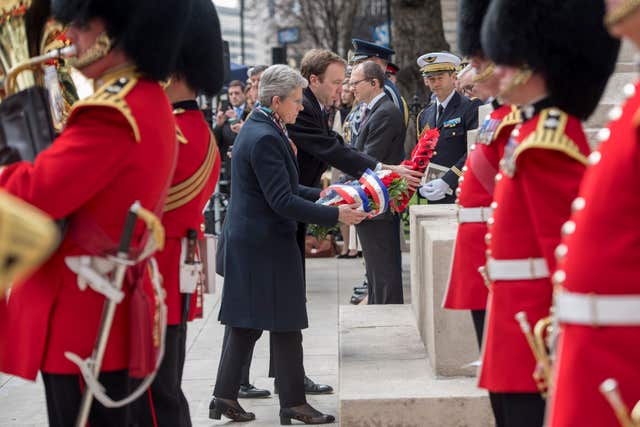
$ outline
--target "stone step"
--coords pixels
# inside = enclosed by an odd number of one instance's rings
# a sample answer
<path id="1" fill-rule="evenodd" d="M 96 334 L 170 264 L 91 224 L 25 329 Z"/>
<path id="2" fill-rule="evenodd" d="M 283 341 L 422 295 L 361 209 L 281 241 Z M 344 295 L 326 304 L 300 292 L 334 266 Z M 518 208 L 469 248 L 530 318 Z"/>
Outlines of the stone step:
<path id="1" fill-rule="evenodd" d="M 433 375 L 409 305 L 371 305 L 367 306 L 340 306 L 339 330 L 340 336 L 340 415 L 341 425 L 353 427 L 389 426 L 454 427 L 485 427 L 494 425 L 486 392 L 477 388 L 475 378 L 457 378 L 439 379 Z"/>

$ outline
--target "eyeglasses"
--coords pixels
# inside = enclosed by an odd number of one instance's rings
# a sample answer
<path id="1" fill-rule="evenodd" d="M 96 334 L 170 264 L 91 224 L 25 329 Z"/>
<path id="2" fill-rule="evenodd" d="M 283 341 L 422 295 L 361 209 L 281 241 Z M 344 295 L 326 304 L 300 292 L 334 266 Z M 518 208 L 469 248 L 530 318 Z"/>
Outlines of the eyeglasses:
<path id="1" fill-rule="evenodd" d="M 360 83 L 364 81 L 368 81 L 372 79 L 369 79 L 365 78 L 354 82 L 348 82 L 349 87 L 353 88 L 357 86 Z"/>

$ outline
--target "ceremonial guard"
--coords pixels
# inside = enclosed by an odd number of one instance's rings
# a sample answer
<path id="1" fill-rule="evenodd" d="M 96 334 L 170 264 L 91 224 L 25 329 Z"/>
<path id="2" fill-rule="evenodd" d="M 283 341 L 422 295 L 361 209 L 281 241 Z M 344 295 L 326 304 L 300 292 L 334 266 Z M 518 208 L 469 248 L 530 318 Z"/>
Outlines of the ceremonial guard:
<path id="1" fill-rule="evenodd" d="M 152 385 L 149 399 L 159 426 L 191 426 L 189 405 L 181 389 L 182 374 L 185 359 L 186 323 L 202 312 L 202 265 L 197 243 L 203 238 L 204 225 L 203 210 L 215 189 L 220 171 L 220 157 L 215 139 L 195 99 L 199 92 L 211 97 L 217 94 L 222 86 L 224 74 L 222 41 L 218 16 L 211 0 L 194 0 L 188 26 L 178 58 L 176 70 L 165 90 L 172 104 L 175 119 L 183 137 L 179 139 L 179 148 L 176 169 L 164 209 L 163 224 L 166 234 L 165 248 L 156 255 L 167 297 L 168 321 L 164 359 Z"/>
<path id="2" fill-rule="evenodd" d="M 571 203 L 576 196 L 590 150 L 580 122 L 588 117 L 596 107 L 615 64 L 619 43 L 608 36 L 602 24 L 604 4 L 593 4 L 586 8 L 580 0 L 564 1 L 561 10 L 553 0 L 493 0 L 482 26 L 482 44 L 488 57 L 496 63 L 501 80 L 501 97 L 504 101 L 521 106 L 522 124 L 515 128 L 506 147 L 494 194 L 493 215 L 489 222 L 487 262 L 483 272 L 490 289 L 479 386 L 490 391 L 497 426 L 542 427 L 545 403 L 539 392 L 545 392 L 546 368 L 537 383 L 532 377 L 537 362 L 529 346 L 530 330 L 519 325 L 516 318 L 528 317 L 532 324 L 549 315 L 552 293 L 550 274 L 555 268 L 554 250 L 560 240 L 560 229 L 570 215 Z M 549 367 L 546 355 L 535 352 L 541 367 Z"/>
<path id="3" fill-rule="evenodd" d="M 465 163 L 467 155 L 467 131 L 477 128 L 478 124 L 478 118 L 477 109 L 481 103 L 477 101 L 472 101 L 456 92 L 454 86 L 456 69 L 460 64 L 460 60 L 457 56 L 447 52 L 435 52 L 420 56 L 417 61 L 425 82 L 435 96 L 435 100 L 418 115 L 417 128 L 418 141 L 425 130 L 437 128 L 440 134 L 435 154 L 425 174 L 428 182 L 419 189 L 418 193 L 432 203 L 454 203 L 455 197 L 454 192 L 458 185 L 458 178 L 462 176 L 462 169 Z"/>
<path id="4" fill-rule="evenodd" d="M 486 106 L 490 112 L 486 117 L 482 117 L 482 124 L 476 133 L 465 164 L 459 186 L 456 191 L 458 208 L 457 216 L 459 224 L 451 273 L 444 304 L 446 309 L 471 310 L 475 330 L 479 345 L 481 346 L 488 289 L 477 269 L 486 263 L 484 238 L 487 231 L 487 221 L 492 215 L 492 204 L 495 185 L 494 177 L 498 173 L 499 163 L 512 130 L 520 121 L 520 113 L 518 109 L 509 105 L 501 105 L 495 100 Z M 480 32 L 483 19 L 490 2 L 489 0 L 460 0 L 458 12 L 458 42 L 461 53 L 470 58 L 478 76 L 482 77 L 474 82 L 493 97 L 497 96 L 499 80 L 494 71 L 495 67 L 491 61 L 485 58 L 480 41 Z"/>
<path id="5" fill-rule="evenodd" d="M 640 350 L 637 345 L 640 338 L 640 271 L 638 257 L 640 232 L 636 218 L 640 205 L 636 184 L 640 181 L 640 85 L 626 85 L 623 90 L 627 100 L 623 108 L 615 107 L 609 113 L 610 125 L 598 133 L 599 147 L 589 158 L 589 165 L 580 189 L 580 196 L 573 201 L 573 216 L 563 227 L 565 241 L 555 249 L 559 266 L 553 277 L 556 286 L 555 311 L 560 327 L 555 373 L 547 422 L 548 427 L 587 426 L 637 426 L 640 421 L 636 403 L 640 400 Z M 640 43 L 640 1 L 609 1 L 606 20 L 610 33 L 617 37 L 626 37 L 638 47 Z M 598 57 L 607 54 L 607 50 L 593 48 Z M 628 411 L 635 406 L 633 422 Z"/>
<path id="6" fill-rule="evenodd" d="M 32 204 L 57 220 L 67 219 L 67 229 L 59 248 L 45 264 L 23 283 L 13 289 L 8 299 L 0 304 L 0 371 L 32 380 L 41 371 L 45 389 L 50 426 L 72 426 L 78 415 L 83 390 L 102 391 L 96 384 L 84 383 L 77 360 L 90 357 L 101 325 L 101 314 L 108 294 L 110 302 L 119 299 L 102 363 L 99 379 L 110 398 L 119 399 L 129 395 L 129 376 L 143 376 L 154 372 L 157 361 L 150 353 L 159 353 L 163 301 L 152 283 L 146 262 L 125 270 L 122 294 L 100 285 L 100 281 L 83 281 L 67 266 L 105 254 L 115 254 L 128 210 L 135 201 L 157 214 L 161 213 L 174 169 L 177 146 L 175 123 L 169 101 L 158 81 L 172 72 L 191 1 L 164 1 L 136 0 L 114 2 L 59 0 L 52 3 L 54 17 L 69 25 L 67 35 L 77 50 L 76 67 L 95 82 L 95 94 L 74 105 L 63 132 L 48 149 L 41 152 L 34 162 L 19 162 L 0 169 L 0 187 Z M 96 402 L 92 405 L 89 419 L 92 426 L 124 426 L 129 424 L 128 407 L 108 408 Z M 136 248 L 146 243 L 146 228 L 139 223 L 132 231 L 132 242 Z"/>

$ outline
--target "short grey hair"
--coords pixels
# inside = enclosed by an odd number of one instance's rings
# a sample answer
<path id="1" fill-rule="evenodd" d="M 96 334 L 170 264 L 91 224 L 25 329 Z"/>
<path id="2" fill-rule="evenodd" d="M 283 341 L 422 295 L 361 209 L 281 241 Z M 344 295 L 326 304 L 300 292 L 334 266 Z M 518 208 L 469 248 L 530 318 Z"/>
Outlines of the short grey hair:
<path id="1" fill-rule="evenodd" d="M 378 79 L 379 87 L 384 88 L 385 79 L 385 75 L 381 67 L 373 61 L 368 60 L 356 66 L 362 71 L 365 80 L 373 81 Z"/>
<path id="2" fill-rule="evenodd" d="M 268 67 L 267 65 L 257 65 L 248 69 L 248 77 L 250 78 L 265 71 Z"/>
<path id="3" fill-rule="evenodd" d="M 309 82 L 297 71 L 286 65 L 279 64 L 271 66 L 264 71 L 261 77 L 260 81 L 258 98 L 261 105 L 266 107 L 270 107 L 274 96 L 278 96 L 282 99 L 289 95 L 291 91 L 299 87 L 306 88 Z"/>

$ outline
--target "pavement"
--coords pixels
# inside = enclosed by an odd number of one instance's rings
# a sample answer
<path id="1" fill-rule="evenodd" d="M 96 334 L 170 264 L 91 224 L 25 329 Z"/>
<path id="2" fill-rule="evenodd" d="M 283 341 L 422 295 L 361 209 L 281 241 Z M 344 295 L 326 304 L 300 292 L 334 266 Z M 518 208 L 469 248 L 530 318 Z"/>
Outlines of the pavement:
<path id="1" fill-rule="evenodd" d="M 335 390 L 333 395 L 307 396 L 308 402 L 322 412 L 333 414 L 338 418 L 339 399 L 338 318 L 340 304 L 348 304 L 353 286 L 361 283 L 364 276 L 363 259 L 345 259 L 323 258 L 307 260 L 307 287 L 309 328 L 303 331 L 304 362 L 307 375 L 315 381 L 331 385 Z M 214 426 L 232 424 L 227 420 L 216 421 L 208 419 L 208 407 L 214 385 L 224 329 L 217 320 L 220 291 L 218 286 L 217 293 L 205 295 L 205 310 L 203 319 L 192 322 L 189 326 L 187 342 L 187 353 L 183 379 L 183 389 L 189 402 L 192 419 L 194 427 Z M 47 426 L 47 419 L 43 385 L 40 376 L 35 383 L 0 374 L 0 426 Z M 277 396 L 263 399 L 240 400 L 240 404 L 248 411 L 255 412 L 257 420 L 245 424 L 254 427 L 279 426 L 278 412 L 279 406 Z M 266 333 L 256 344 L 250 376 L 255 386 L 273 391 L 273 380 L 267 377 L 269 357 L 268 337 Z M 405 303 L 410 303 L 408 253 L 403 253 L 403 271 Z"/>

